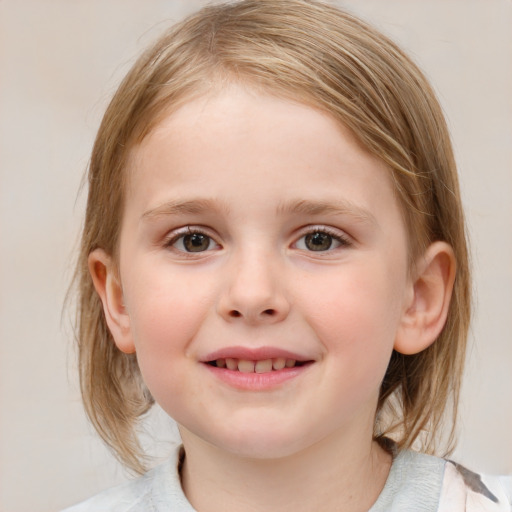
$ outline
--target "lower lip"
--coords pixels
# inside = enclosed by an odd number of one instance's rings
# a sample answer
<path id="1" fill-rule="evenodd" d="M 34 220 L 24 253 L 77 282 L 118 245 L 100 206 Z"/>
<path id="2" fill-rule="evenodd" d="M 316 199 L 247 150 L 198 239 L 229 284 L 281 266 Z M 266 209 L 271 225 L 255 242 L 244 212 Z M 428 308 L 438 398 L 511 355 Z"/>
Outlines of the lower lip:
<path id="1" fill-rule="evenodd" d="M 230 386 L 240 390 L 255 391 L 263 391 L 275 388 L 282 384 L 298 377 L 308 370 L 312 363 L 307 363 L 301 366 L 290 368 L 286 368 L 263 373 L 245 373 L 238 371 L 234 371 L 224 368 L 220 368 L 206 364 L 204 366 L 219 379 Z"/>

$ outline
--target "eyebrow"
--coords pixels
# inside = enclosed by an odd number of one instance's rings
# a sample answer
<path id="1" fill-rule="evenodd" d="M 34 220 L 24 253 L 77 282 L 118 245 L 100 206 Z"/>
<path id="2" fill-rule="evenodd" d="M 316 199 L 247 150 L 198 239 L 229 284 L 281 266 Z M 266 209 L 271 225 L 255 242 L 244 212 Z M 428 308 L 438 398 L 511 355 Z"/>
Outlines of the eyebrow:
<path id="1" fill-rule="evenodd" d="M 334 201 L 321 201 L 299 200 L 280 204 L 277 209 L 277 214 L 302 214 L 311 216 L 328 215 L 341 215 L 348 216 L 359 222 L 367 224 L 377 224 L 376 218 L 370 211 L 355 204 L 349 201 L 339 199 Z"/>
<path id="2" fill-rule="evenodd" d="M 377 224 L 376 220 L 372 213 L 365 209 L 351 202 L 343 200 L 329 201 L 296 200 L 279 204 L 275 212 L 279 215 L 300 214 L 308 216 L 333 215 L 341 215 L 348 216 L 359 222 L 367 224 Z M 194 199 L 196 200 L 172 201 L 166 202 L 147 211 L 142 214 L 141 220 L 149 220 L 164 216 L 179 215 L 188 215 L 200 214 L 205 212 L 219 212 L 229 215 L 229 206 L 214 199 Z"/>
<path id="3" fill-rule="evenodd" d="M 229 214 L 229 208 L 225 205 L 216 200 L 210 199 L 195 199 L 197 200 L 174 201 L 170 201 L 162 204 L 143 213 L 140 220 L 150 219 L 154 219 L 162 216 L 192 214 L 190 215 L 200 214 L 206 211 L 218 211 Z"/>

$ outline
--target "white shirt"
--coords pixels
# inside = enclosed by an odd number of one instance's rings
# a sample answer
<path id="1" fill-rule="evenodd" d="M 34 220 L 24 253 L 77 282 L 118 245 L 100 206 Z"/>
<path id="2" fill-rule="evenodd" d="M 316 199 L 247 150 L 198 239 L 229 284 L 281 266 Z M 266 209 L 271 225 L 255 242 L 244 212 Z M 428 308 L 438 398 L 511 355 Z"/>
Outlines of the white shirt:
<path id="1" fill-rule="evenodd" d="M 388 478 L 378 499 L 368 512 L 512 512 L 512 475 L 507 477 L 491 477 L 476 474 L 450 461 L 404 449 L 394 458 Z M 79 504 L 62 511 L 64 512 L 196 512 L 186 498 L 181 487 L 178 466 L 180 447 L 177 447 L 169 460 L 138 478 L 103 492 Z"/>

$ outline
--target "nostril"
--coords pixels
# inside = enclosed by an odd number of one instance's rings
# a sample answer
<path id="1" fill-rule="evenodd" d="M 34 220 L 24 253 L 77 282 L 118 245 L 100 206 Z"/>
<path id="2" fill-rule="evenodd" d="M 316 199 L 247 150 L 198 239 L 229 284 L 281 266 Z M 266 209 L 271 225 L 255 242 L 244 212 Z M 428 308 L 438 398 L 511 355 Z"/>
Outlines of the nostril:
<path id="1" fill-rule="evenodd" d="M 276 317 L 278 313 L 279 312 L 275 309 L 270 308 L 262 311 L 261 312 L 259 316 L 262 317 Z M 235 309 L 228 311 L 228 316 L 232 318 L 238 318 L 246 316 L 241 312 L 238 310 L 233 310 Z M 252 315 L 247 315 L 247 319 L 248 318 L 252 317 Z"/>

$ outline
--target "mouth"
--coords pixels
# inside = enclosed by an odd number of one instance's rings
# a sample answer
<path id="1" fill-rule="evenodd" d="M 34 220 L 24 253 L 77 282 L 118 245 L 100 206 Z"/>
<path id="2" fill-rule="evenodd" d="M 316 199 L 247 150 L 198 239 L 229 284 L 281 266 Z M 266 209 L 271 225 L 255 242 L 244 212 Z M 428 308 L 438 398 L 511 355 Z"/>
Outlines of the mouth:
<path id="1" fill-rule="evenodd" d="M 232 358 L 226 357 L 228 358 L 218 358 L 205 363 L 213 367 L 225 369 L 232 371 L 246 373 L 266 373 L 280 371 L 286 368 L 293 368 L 300 367 L 313 362 L 314 361 L 303 361 L 290 358 L 281 357 L 256 360 Z"/>
<path id="2" fill-rule="evenodd" d="M 216 377 L 229 386 L 244 391 L 268 391 L 274 389 L 279 389 L 287 382 L 309 373 L 308 369 L 312 367 L 316 360 L 311 358 L 306 355 L 292 352 L 276 347 L 226 347 L 206 355 L 200 362 Z"/>

